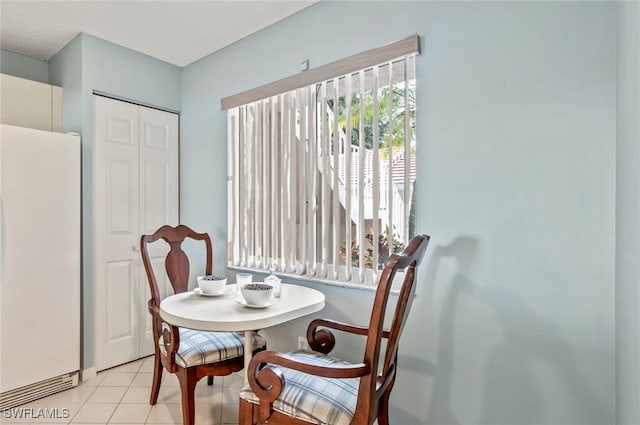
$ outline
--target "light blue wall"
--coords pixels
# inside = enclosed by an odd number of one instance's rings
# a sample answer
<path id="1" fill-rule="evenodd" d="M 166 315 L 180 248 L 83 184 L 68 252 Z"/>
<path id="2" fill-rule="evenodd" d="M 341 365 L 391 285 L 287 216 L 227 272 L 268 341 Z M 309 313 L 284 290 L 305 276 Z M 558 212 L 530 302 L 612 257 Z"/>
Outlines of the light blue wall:
<path id="1" fill-rule="evenodd" d="M 181 164 L 181 221 L 214 236 L 217 268 L 224 267 L 226 232 L 226 120 L 220 109 L 220 98 L 297 73 L 300 61 L 309 57 L 312 68 L 417 33 L 423 41 L 423 54 L 417 59 L 418 230 L 434 237 L 419 278 L 418 295 L 400 347 L 400 371 L 392 399 L 392 424 L 611 424 L 615 422 L 614 342 L 614 239 L 616 95 L 615 53 L 616 6 L 610 3 L 466 2 L 321 2 L 185 68 L 182 77 Z M 324 315 L 366 324 L 372 298 L 370 293 L 318 285 L 328 295 Z M 307 319 L 267 331 L 272 348 L 294 348 Z M 344 336 L 338 354 L 354 359 L 361 351 L 361 342 Z"/>
<path id="2" fill-rule="evenodd" d="M 617 336 L 616 340 L 617 416 L 619 425 L 636 425 L 640 423 L 640 261 L 640 171 L 640 2 L 619 2 L 618 7 L 618 38 L 617 55 L 618 89 L 617 106 L 618 118 L 616 214 L 616 320 Z"/>
<path id="3" fill-rule="evenodd" d="M 45 61 L 36 59 L 6 50 L 0 50 L 0 72 L 6 74 L 18 77 L 49 84 L 48 67 L 48 63 Z"/>
<path id="4" fill-rule="evenodd" d="M 83 254 L 83 368 L 87 369 L 94 366 L 94 326 L 93 241 L 92 223 L 93 211 L 93 94 L 94 90 L 140 103 L 179 112 L 181 105 L 181 68 L 86 34 L 80 34 L 50 61 L 50 71 L 52 82 L 57 81 L 64 88 L 64 119 L 66 131 L 76 131 L 82 134 L 83 162 Z"/>
<path id="5" fill-rule="evenodd" d="M 97 90 L 146 104 L 176 111 L 180 111 L 181 101 L 181 68 L 87 34 L 82 34 L 83 40 L 83 74 L 85 90 Z M 85 99 L 92 94 L 85 93 Z"/>
<path id="6" fill-rule="evenodd" d="M 66 132 L 71 132 L 82 133 L 82 121 L 84 113 L 82 106 L 82 36 L 78 35 L 50 60 L 48 66 L 51 84 L 63 87 L 63 130 Z"/>

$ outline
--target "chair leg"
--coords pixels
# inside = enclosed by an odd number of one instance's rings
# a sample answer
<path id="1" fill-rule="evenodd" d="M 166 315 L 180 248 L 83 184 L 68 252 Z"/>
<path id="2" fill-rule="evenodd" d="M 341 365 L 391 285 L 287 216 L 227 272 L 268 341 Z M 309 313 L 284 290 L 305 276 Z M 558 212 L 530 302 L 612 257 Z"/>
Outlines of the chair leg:
<path id="1" fill-rule="evenodd" d="M 163 366 L 161 361 L 160 354 L 156 351 L 154 358 L 154 362 L 153 377 L 150 398 L 150 404 L 154 406 L 157 402 L 161 381 L 163 373 Z"/>
<path id="2" fill-rule="evenodd" d="M 181 390 L 183 420 L 183 425 L 194 425 L 195 421 L 195 406 L 194 395 L 195 387 L 197 382 L 196 377 L 196 368 L 185 368 L 187 369 L 180 368 L 177 373 L 178 378 Z"/>
<path id="3" fill-rule="evenodd" d="M 389 425 L 389 416 L 388 405 L 389 401 L 390 391 L 385 391 L 381 397 L 379 401 L 379 408 L 377 418 L 378 425 Z"/>
<path id="4" fill-rule="evenodd" d="M 214 382 L 214 377 L 212 376 L 208 376 L 207 379 L 207 385 L 212 386 Z"/>
<path id="5" fill-rule="evenodd" d="M 247 400 L 239 399 L 239 421 L 238 425 L 256 425 L 258 421 L 254 421 L 253 415 L 254 411 L 253 404 L 246 401 Z"/>

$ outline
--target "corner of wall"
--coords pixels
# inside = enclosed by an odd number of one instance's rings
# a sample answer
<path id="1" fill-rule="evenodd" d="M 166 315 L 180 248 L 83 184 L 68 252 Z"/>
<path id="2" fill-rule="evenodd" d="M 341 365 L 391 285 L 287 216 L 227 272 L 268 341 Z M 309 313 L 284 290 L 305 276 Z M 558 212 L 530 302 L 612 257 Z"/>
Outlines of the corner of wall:
<path id="1" fill-rule="evenodd" d="M 616 176 L 616 321 L 616 424 L 627 425 L 640 423 L 640 348 L 640 289 L 637 284 L 640 279 L 640 267 L 638 263 L 640 252 L 640 124 L 637 117 L 640 116 L 640 2 L 617 2 L 617 110 L 616 147 L 617 153 Z"/>

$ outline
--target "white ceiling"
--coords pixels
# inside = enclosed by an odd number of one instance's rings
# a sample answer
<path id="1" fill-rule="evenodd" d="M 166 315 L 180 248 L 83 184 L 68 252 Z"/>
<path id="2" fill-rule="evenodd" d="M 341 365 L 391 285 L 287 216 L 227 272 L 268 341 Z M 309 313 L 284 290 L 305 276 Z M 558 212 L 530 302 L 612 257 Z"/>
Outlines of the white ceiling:
<path id="1" fill-rule="evenodd" d="M 278 21 L 312 4 L 318 0 L 280 1 L 265 0 L 259 1 L 141 1 L 137 0 L 121 1 L 106 0 L 100 1 L 16 1 L 0 0 L 0 48 L 43 60 L 49 60 L 81 31 L 182 67 Z"/>

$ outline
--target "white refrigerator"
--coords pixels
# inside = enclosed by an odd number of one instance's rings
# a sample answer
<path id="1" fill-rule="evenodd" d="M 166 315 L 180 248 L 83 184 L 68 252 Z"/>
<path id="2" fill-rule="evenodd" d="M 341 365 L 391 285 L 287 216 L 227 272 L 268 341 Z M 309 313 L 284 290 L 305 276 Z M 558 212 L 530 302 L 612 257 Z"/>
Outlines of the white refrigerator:
<path id="1" fill-rule="evenodd" d="M 81 152 L 79 136 L 5 125 L 1 125 L 0 148 L 0 411 L 76 385 L 80 366 L 80 285 L 81 267 Z"/>

